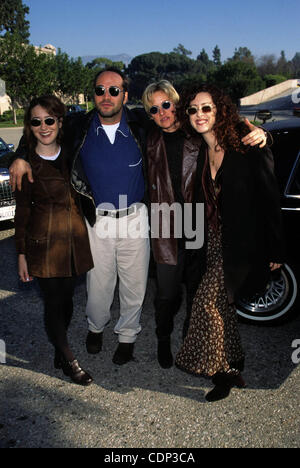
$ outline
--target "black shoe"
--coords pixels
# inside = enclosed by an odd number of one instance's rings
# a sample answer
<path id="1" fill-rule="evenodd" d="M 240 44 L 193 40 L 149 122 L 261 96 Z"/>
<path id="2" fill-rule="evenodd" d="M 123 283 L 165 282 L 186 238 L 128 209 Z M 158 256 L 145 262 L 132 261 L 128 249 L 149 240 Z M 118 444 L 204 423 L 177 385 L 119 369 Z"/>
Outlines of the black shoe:
<path id="1" fill-rule="evenodd" d="M 90 385 L 93 381 L 92 377 L 85 371 L 81 368 L 77 360 L 73 360 L 72 362 L 64 361 L 62 363 L 62 369 L 65 375 L 70 377 L 74 383 L 81 385 L 86 386 Z"/>
<path id="2" fill-rule="evenodd" d="M 235 387 L 241 388 L 245 388 L 246 384 L 243 379 L 240 373 L 235 374 L 225 373 L 218 373 L 213 376 L 212 380 L 215 386 L 205 397 L 207 401 L 212 402 L 220 400 L 225 398 L 229 396 L 231 388 Z"/>
<path id="3" fill-rule="evenodd" d="M 229 396 L 232 386 L 228 385 L 224 384 L 226 385 L 216 385 L 205 397 L 205 399 L 209 402 L 213 402 L 218 401 L 225 398 Z"/>
<path id="4" fill-rule="evenodd" d="M 134 343 L 119 343 L 118 347 L 115 352 L 112 361 L 115 364 L 119 365 L 123 365 L 130 361 L 134 359 L 133 354 L 134 347 Z"/>
<path id="5" fill-rule="evenodd" d="M 86 340 L 86 348 L 88 353 L 91 354 L 98 354 L 102 349 L 103 333 L 96 333 L 89 331 Z"/>
<path id="6" fill-rule="evenodd" d="M 158 361 L 161 367 L 166 369 L 167 368 L 171 368 L 173 365 L 173 355 L 172 357 L 170 338 L 166 338 L 168 339 L 160 340 L 159 339 L 158 344 L 157 353 Z"/>

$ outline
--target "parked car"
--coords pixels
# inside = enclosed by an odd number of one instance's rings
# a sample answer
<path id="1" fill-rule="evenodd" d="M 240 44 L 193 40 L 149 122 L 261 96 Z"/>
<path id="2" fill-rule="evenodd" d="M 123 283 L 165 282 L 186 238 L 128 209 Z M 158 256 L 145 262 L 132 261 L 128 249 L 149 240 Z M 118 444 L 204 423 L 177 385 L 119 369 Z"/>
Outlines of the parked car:
<path id="1" fill-rule="evenodd" d="M 271 148 L 274 156 L 275 166 L 275 171 L 279 184 L 281 196 L 281 204 L 287 252 L 287 260 L 281 271 L 270 274 L 270 280 L 264 293 L 250 299 L 240 299 L 237 304 L 238 314 L 245 319 L 256 322 L 274 324 L 290 318 L 297 309 L 298 305 L 296 301 L 300 282 L 299 268 L 300 262 L 299 236 L 300 230 L 300 119 L 293 118 L 264 124 L 263 127 L 270 132 L 274 140 Z"/>
<path id="2" fill-rule="evenodd" d="M 8 160 L 9 153 L 14 150 L 14 145 L 5 143 L 5 142 L 0 136 L 0 221 L 9 220 L 14 218 L 15 210 L 15 199 L 13 194 L 9 183 Z"/>
<path id="3" fill-rule="evenodd" d="M 79 105 L 68 105 L 67 108 L 67 114 L 78 113 L 78 112 L 81 113 L 85 113 L 85 110 Z"/>

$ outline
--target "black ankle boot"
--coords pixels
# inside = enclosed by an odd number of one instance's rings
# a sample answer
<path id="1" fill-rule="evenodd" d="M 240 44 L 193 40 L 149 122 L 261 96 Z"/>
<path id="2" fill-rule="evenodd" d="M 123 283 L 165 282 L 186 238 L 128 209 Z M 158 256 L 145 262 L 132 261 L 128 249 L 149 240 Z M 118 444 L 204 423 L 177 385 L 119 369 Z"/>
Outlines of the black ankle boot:
<path id="1" fill-rule="evenodd" d="M 229 396 L 231 389 L 235 386 L 239 388 L 244 388 L 246 385 L 240 373 L 220 373 L 215 374 L 212 379 L 215 386 L 205 397 L 207 401 L 212 402 L 220 400 L 225 398 Z"/>
<path id="2" fill-rule="evenodd" d="M 112 361 L 115 364 L 119 365 L 123 365 L 132 360 L 134 360 L 133 353 L 134 347 L 134 343 L 119 343 L 119 344 L 114 354 Z"/>
<path id="3" fill-rule="evenodd" d="M 86 340 L 86 348 L 88 353 L 91 354 L 98 354 L 102 349 L 103 336 L 103 332 L 99 333 L 96 333 L 89 331 Z"/>
<path id="4" fill-rule="evenodd" d="M 171 346 L 170 337 L 163 339 L 159 339 L 158 342 L 157 353 L 158 361 L 161 367 L 166 369 L 167 368 L 171 368 L 173 365 L 173 358 L 171 350 Z"/>

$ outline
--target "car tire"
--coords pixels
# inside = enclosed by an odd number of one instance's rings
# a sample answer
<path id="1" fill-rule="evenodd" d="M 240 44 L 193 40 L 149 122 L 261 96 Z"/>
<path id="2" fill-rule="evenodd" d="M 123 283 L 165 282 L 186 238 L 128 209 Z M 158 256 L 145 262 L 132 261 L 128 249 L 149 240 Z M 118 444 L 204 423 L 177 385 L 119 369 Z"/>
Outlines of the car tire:
<path id="1" fill-rule="evenodd" d="M 284 264 L 279 272 L 272 273 L 264 294 L 257 295 L 250 299 L 249 298 L 245 299 L 241 298 L 236 301 L 237 315 L 244 321 L 260 324 L 264 324 L 275 325 L 291 319 L 294 311 L 293 308 L 297 298 L 298 288 L 296 277 L 292 269 L 286 264 Z"/>

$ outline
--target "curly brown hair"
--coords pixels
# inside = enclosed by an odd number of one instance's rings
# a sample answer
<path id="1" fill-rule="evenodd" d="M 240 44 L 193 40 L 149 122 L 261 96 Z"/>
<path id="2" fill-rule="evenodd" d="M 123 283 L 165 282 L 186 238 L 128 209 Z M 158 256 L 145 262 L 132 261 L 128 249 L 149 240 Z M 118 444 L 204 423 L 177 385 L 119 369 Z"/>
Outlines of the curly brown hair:
<path id="1" fill-rule="evenodd" d="M 210 94 L 217 109 L 216 116 L 216 120 L 213 129 L 219 146 L 225 151 L 230 148 L 240 152 L 246 152 L 248 148 L 241 143 L 241 138 L 249 133 L 249 129 L 239 115 L 236 105 L 232 102 L 231 98 L 220 89 L 212 85 L 204 83 L 202 84 L 187 88 L 182 92 L 180 101 L 177 110 L 177 116 L 184 130 L 188 133 L 195 133 L 196 131 L 191 127 L 189 117 L 186 113 L 186 110 L 189 106 L 191 101 L 195 98 L 198 93 L 205 92 Z"/>
<path id="2" fill-rule="evenodd" d="M 44 95 L 39 97 L 33 98 L 28 107 L 24 115 L 24 128 L 23 132 L 29 151 L 31 152 L 36 148 L 37 141 L 31 130 L 31 112 L 33 108 L 39 105 L 48 111 L 49 115 L 62 120 L 66 113 L 66 107 L 59 98 L 53 95 Z M 57 141 L 60 145 L 62 138 L 62 129 L 60 129 L 58 134 Z"/>

